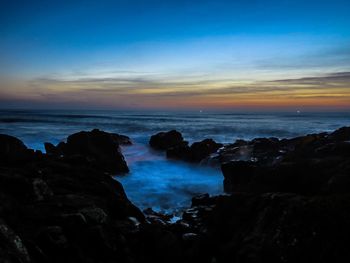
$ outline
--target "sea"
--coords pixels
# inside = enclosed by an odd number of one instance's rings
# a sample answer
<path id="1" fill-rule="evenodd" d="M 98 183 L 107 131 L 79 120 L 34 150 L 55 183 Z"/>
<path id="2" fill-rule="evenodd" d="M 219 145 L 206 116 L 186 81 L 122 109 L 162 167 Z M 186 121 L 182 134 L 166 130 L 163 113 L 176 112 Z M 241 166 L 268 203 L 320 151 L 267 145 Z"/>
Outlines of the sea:
<path id="1" fill-rule="evenodd" d="M 133 111 L 69 110 L 0 110 L 0 133 L 14 136 L 22 140 L 28 148 L 44 151 L 44 142 L 58 143 L 65 140 L 70 134 L 84 130 L 87 131 L 96 128 L 109 132 L 123 134 L 129 136 L 133 142 L 133 146 L 123 146 L 122 150 L 131 172 L 122 176 L 113 177 L 122 183 L 128 198 L 136 205 L 142 209 L 150 208 L 165 213 L 180 213 L 184 208 L 189 207 L 193 196 L 205 193 L 212 195 L 223 194 L 223 177 L 219 167 L 197 164 L 190 164 L 180 161 L 166 159 L 164 152 L 154 151 L 148 145 L 150 136 L 161 131 L 176 129 L 182 133 L 185 139 L 191 143 L 207 138 L 211 138 L 218 142 L 225 143 L 231 143 L 238 139 L 251 139 L 259 137 L 268 137 L 289 138 L 312 133 L 330 132 L 343 126 L 350 126 L 350 112 L 302 112 L 298 111 L 282 112 L 239 112 L 171 111 Z"/>

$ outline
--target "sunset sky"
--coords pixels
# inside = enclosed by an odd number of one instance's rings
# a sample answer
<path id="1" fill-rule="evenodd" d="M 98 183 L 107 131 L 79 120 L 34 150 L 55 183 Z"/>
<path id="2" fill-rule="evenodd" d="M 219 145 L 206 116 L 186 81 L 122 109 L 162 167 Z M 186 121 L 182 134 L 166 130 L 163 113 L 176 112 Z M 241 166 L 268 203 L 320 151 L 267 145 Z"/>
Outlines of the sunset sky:
<path id="1" fill-rule="evenodd" d="M 286 109 L 291 110 L 324 109 L 330 110 L 350 109 L 350 0 L 285 0 L 263 1 L 246 0 L 236 1 L 185 1 L 181 0 L 167 1 L 140 0 L 94 1 L 10 1 L 2 0 L 0 12 L 0 108 L 7 108 L 159 109 Z"/>

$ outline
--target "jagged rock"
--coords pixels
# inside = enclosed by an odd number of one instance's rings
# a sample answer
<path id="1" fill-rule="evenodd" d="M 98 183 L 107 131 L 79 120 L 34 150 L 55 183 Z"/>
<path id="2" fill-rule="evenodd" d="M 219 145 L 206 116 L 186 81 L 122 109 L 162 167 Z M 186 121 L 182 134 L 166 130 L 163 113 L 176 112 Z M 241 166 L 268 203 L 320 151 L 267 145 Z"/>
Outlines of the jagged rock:
<path id="1" fill-rule="evenodd" d="M 331 140 L 340 141 L 349 141 L 350 139 L 350 127 L 343 127 L 339 129 L 338 129 L 330 134 L 328 138 Z"/>
<path id="2" fill-rule="evenodd" d="M 131 140 L 128 136 L 112 133 L 111 134 L 112 138 L 120 145 L 132 145 L 132 141 Z"/>
<path id="3" fill-rule="evenodd" d="M 33 187 L 35 196 L 38 201 L 41 201 L 45 199 L 49 198 L 53 196 L 53 193 L 46 183 L 46 182 L 39 178 L 37 178 L 33 180 Z"/>
<path id="4" fill-rule="evenodd" d="M 120 141 L 124 144 L 132 143 L 128 137 L 116 134 L 112 134 L 95 129 L 89 132 L 83 131 L 68 136 L 66 143 L 59 143 L 56 147 L 49 143 L 45 143 L 46 152 L 50 154 L 61 155 L 68 157 L 77 158 L 78 163 L 86 163 L 96 168 L 107 172 L 116 174 L 121 173 L 127 173 L 129 169 L 119 146 Z"/>
<path id="5" fill-rule="evenodd" d="M 102 224 L 106 223 L 107 219 L 107 215 L 104 211 L 104 210 L 98 207 L 90 207 L 92 208 L 87 208 L 83 209 L 80 211 L 84 216 L 85 219 L 86 217 L 87 222 L 91 224 Z"/>
<path id="6" fill-rule="evenodd" d="M 170 130 L 172 131 L 165 132 L 161 132 L 151 136 L 149 143 L 152 148 L 159 150 L 166 150 L 170 148 L 184 143 L 184 140 L 181 133 L 175 130 Z"/>
<path id="7" fill-rule="evenodd" d="M 28 251 L 21 238 L 6 224 L 0 218 L 0 262 L 31 262 L 31 258 L 30 257 Z"/>
<path id="8" fill-rule="evenodd" d="M 217 150 L 223 146 L 222 144 L 218 143 L 211 139 L 205 139 L 205 140 L 198 142 L 193 143 L 190 147 L 187 143 L 183 143 L 175 146 L 168 149 L 166 153 L 168 158 L 178 159 L 183 160 L 189 162 L 193 162 L 197 163 L 203 160 L 208 157 L 212 154 L 216 152 L 217 152 Z"/>
<path id="9" fill-rule="evenodd" d="M 217 262 L 255 262 L 344 262 L 350 260 L 350 253 L 346 246 L 349 241 L 350 228 L 348 223 L 350 202 L 349 195 L 311 196 L 302 196 L 294 194 L 282 193 L 254 194 L 240 193 L 229 196 L 213 197 L 211 203 L 215 204 L 212 209 L 201 216 L 204 204 L 192 208 L 197 213 L 197 220 L 191 222 L 196 225 L 198 229 L 206 229 L 205 235 L 200 235 L 202 240 L 200 250 L 209 253 L 210 258 L 216 258 Z M 207 245 L 202 239 L 209 241 Z"/>
<path id="10" fill-rule="evenodd" d="M 3 134 L 0 134 L 0 163 L 12 163 L 16 162 L 19 166 L 21 162 L 30 160 L 34 153 L 34 151 L 31 151 L 27 149 L 27 148 L 22 141 L 12 136 L 7 135 Z"/>
<path id="11" fill-rule="evenodd" d="M 172 159 L 176 159 L 181 160 L 190 161 L 191 157 L 191 149 L 187 142 L 185 142 L 172 147 L 171 147 L 166 150 L 166 154 L 167 158 Z"/>
<path id="12" fill-rule="evenodd" d="M 47 154 L 59 154 L 59 152 L 53 144 L 48 142 L 45 142 L 44 144 L 45 150 Z"/>

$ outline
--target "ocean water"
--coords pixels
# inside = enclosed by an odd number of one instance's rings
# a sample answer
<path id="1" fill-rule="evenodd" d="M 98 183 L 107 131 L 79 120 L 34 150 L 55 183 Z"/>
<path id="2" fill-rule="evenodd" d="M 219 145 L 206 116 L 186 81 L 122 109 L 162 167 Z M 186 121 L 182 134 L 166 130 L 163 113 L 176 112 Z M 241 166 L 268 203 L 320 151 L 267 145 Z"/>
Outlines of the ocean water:
<path id="1" fill-rule="evenodd" d="M 175 129 L 181 132 L 187 141 L 191 142 L 201 140 L 205 138 L 212 138 L 218 142 L 227 143 L 233 142 L 237 139 L 250 139 L 258 137 L 269 137 L 288 138 L 306 134 L 327 131 L 329 132 L 341 127 L 350 125 L 350 112 L 304 112 L 255 113 L 205 112 L 133 112 L 111 111 L 74 111 L 0 110 L 0 132 L 18 137 L 30 148 L 44 150 L 43 142 L 57 143 L 64 140 L 68 135 L 83 130 L 90 130 L 94 128 L 127 135 L 133 140 L 134 145 L 122 147 L 122 150 L 131 171 L 128 175 L 116 177 L 123 185 L 129 199 L 141 208 L 151 207 L 159 211 L 177 211 L 190 205 L 190 201 L 193 195 L 204 193 L 219 194 L 223 192 L 221 171 L 217 168 L 189 164 L 179 161 L 167 160 L 164 153 L 151 150 L 148 146 L 148 141 L 151 135 L 161 131 Z"/>

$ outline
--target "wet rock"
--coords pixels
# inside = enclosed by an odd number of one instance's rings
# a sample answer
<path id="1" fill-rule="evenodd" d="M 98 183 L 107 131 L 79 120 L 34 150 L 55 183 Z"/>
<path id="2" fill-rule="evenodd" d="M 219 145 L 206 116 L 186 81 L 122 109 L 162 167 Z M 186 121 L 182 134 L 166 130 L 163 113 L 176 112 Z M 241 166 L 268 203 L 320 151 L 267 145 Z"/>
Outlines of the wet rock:
<path id="1" fill-rule="evenodd" d="M 149 143 L 152 148 L 159 150 L 166 150 L 170 148 L 184 143 L 184 140 L 181 133 L 175 130 L 170 130 L 172 131 L 165 132 L 161 132 L 151 136 Z"/>
<path id="2" fill-rule="evenodd" d="M 112 139 L 116 141 L 118 145 L 132 145 L 132 141 L 131 140 L 128 136 L 112 133 L 111 132 Z"/>
<path id="3" fill-rule="evenodd" d="M 279 140 L 275 138 L 259 138 L 239 145 L 226 145 L 219 153 L 219 159 L 222 163 L 221 167 L 224 177 L 224 189 L 228 192 L 236 191 L 255 192 L 290 192 L 304 194 L 327 193 L 332 188 L 337 188 L 335 182 L 339 179 L 347 181 L 343 175 L 348 174 L 349 169 L 347 164 L 350 156 L 350 143 L 339 139 L 346 139 L 347 129 L 342 128 L 328 136 L 326 133 L 312 134 L 295 138 Z"/>
<path id="4" fill-rule="evenodd" d="M 198 142 L 193 143 L 191 146 L 191 160 L 194 162 L 199 162 L 210 155 L 211 154 L 216 152 L 218 152 L 216 151 L 224 145 L 220 143 L 216 143 L 214 140 L 210 139 L 205 139 L 205 140 Z"/>
<path id="5" fill-rule="evenodd" d="M 189 146 L 187 142 L 184 142 L 180 144 L 167 149 L 166 152 L 166 154 L 167 158 L 171 159 L 175 159 L 189 161 L 191 160 L 191 155 L 192 155 L 190 146 Z"/>
<path id="6" fill-rule="evenodd" d="M 167 151 L 167 158 L 178 159 L 183 160 L 189 162 L 199 163 L 200 162 L 214 153 L 218 151 L 217 150 L 223 146 L 222 144 L 218 143 L 211 139 L 205 139 L 205 140 L 198 142 L 193 143 L 190 147 L 187 143 L 185 143 L 169 148 Z"/>

